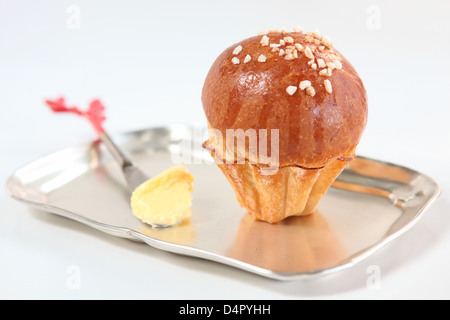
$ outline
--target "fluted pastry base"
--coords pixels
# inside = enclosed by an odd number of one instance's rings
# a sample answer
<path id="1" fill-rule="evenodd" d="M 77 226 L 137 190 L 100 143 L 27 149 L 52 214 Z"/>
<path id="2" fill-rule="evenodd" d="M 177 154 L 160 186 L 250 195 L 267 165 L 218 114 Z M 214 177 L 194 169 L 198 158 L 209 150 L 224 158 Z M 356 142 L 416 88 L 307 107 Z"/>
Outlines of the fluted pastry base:
<path id="1" fill-rule="evenodd" d="M 276 223 L 290 216 L 298 216 L 311 214 L 315 211 L 321 199 L 338 176 L 348 164 L 350 160 L 338 160 L 332 162 L 328 165 L 319 169 L 307 169 L 295 166 L 280 168 L 275 174 L 269 175 L 262 174 L 260 168 L 247 161 L 243 164 L 229 164 L 216 162 L 233 187 L 240 205 L 245 208 L 254 218 L 271 223 Z"/>

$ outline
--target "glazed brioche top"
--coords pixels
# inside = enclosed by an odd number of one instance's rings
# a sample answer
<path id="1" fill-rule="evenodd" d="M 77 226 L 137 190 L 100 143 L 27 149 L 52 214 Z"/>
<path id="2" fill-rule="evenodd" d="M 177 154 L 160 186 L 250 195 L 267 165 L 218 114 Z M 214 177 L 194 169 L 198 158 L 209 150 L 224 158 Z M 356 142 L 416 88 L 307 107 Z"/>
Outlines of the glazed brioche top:
<path id="1" fill-rule="evenodd" d="M 316 32 L 310 33 L 277 31 L 249 38 L 229 47 L 214 62 L 205 80 L 202 95 L 202 101 L 209 127 L 215 129 L 225 135 L 227 129 L 255 129 L 256 133 L 261 129 L 267 129 L 270 137 L 270 130 L 279 129 L 279 166 L 297 165 L 307 168 L 320 168 L 338 158 L 346 158 L 353 157 L 354 150 L 360 139 L 367 123 L 367 100 L 365 88 L 358 74 L 348 61 L 334 48 L 329 40 Z M 248 153 L 248 149 L 237 151 L 251 157 L 257 156 Z M 215 149 L 222 147 L 216 144 Z M 270 141 L 268 147 L 270 153 Z"/>

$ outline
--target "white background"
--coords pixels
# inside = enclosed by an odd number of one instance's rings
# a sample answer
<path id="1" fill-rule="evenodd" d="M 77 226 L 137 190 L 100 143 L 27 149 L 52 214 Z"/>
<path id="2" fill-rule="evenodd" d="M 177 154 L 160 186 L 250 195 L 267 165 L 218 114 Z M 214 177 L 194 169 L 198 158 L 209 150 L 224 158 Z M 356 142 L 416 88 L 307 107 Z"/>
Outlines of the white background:
<path id="1" fill-rule="evenodd" d="M 278 282 L 214 263 L 165 253 L 144 245 L 107 235 L 66 219 L 31 209 L 9 198 L 5 191 L 0 194 L 0 299 L 364 299 L 405 299 L 450 298 L 450 197 L 447 191 L 450 187 L 450 80 L 450 26 L 448 1 L 383 1 L 379 0 L 331 1 L 136 1 L 95 1 L 67 0 L 51 1 L 0 0 L 0 180 L 4 182 L 13 171 L 37 158 L 69 146 L 90 141 L 94 138 L 91 128 L 74 117 L 54 117 L 42 103 L 43 99 L 65 94 L 70 103 L 85 107 L 92 98 L 99 96 L 107 106 L 107 129 L 114 133 L 173 123 L 202 124 L 204 119 L 200 98 L 203 81 L 210 66 L 220 52 L 234 43 L 268 28 L 292 28 L 300 24 L 310 31 L 318 30 L 328 36 L 355 67 L 365 83 L 369 98 L 369 123 L 359 147 L 359 154 L 407 166 L 433 177 L 442 186 L 443 194 L 414 227 L 387 247 L 351 269 L 321 278 L 291 282 Z M 380 269 L 380 287 L 369 286 L 371 265 Z M 71 265 L 80 270 L 80 285 L 77 289 L 70 286 Z M 80 10 L 79 26 L 71 20 L 69 9 L 72 4 Z"/>

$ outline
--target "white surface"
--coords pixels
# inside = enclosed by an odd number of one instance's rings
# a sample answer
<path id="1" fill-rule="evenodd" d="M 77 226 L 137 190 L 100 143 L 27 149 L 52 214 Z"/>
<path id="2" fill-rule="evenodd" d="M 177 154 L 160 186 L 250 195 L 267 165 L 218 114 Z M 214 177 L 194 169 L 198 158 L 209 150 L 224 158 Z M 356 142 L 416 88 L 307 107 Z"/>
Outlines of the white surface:
<path id="1" fill-rule="evenodd" d="M 212 62 L 221 51 L 235 42 L 269 28 L 292 28 L 298 25 L 326 34 L 357 69 L 366 85 L 370 109 L 369 124 L 359 147 L 359 154 L 408 166 L 435 178 L 443 190 L 442 196 L 413 228 L 390 245 L 354 268 L 319 279 L 291 282 L 277 282 L 214 263 L 165 253 L 144 245 L 106 235 L 75 222 L 31 209 L 9 198 L 4 191 L 0 196 L 0 298 L 7 299 L 274 299 L 365 299 L 370 298 L 403 299 L 450 298 L 450 231 L 450 169 L 450 117 L 449 2 L 441 1 L 238 1 L 93 1 L 50 1 L 0 0 L 0 139 L 1 153 L 0 180 L 5 181 L 14 170 L 46 154 L 93 138 L 93 130 L 74 117 L 54 116 L 43 106 L 42 99 L 65 95 L 70 103 L 84 107 L 93 97 L 100 97 L 107 106 L 108 130 L 117 133 L 155 125 L 174 123 L 203 124 L 204 119 L 200 98 L 203 81 Z M 80 28 L 72 24 L 70 5 L 80 9 Z M 372 285 L 373 270 L 379 270 L 379 286 Z M 78 273 L 80 282 L 72 282 Z"/>

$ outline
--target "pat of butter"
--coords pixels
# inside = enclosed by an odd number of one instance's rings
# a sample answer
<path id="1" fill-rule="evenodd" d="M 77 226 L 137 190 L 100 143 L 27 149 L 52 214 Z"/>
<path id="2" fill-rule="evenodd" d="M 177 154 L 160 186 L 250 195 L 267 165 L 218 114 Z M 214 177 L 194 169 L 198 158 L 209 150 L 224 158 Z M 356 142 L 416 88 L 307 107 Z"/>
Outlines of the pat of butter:
<path id="1" fill-rule="evenodd" d="M 161 225 L 170 226 L 190 217 L 191 215 L 192 195 L 194 178 L 186 167 L 180 165 L 172 167 L 168 169 L 139 186 L 133 193 L 131 199 L 131 205 L 133 214 L 145 223 L 153 225 Z"/>

